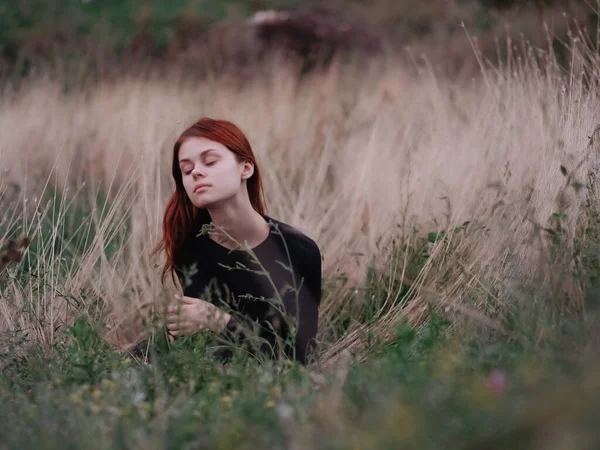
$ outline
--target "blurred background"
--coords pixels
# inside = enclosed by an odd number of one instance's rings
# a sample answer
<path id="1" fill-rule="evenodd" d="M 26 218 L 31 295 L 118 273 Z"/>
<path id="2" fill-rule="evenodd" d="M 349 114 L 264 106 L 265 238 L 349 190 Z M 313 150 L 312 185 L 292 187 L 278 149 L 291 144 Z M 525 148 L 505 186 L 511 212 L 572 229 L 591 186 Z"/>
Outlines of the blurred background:
<path id="1" fill-rule="evenodd" d="M 595 37 L 598 22 L 593 0 L 243 0 L 1 0 L 0 5 L 0 64 L 2 76 L 24 76 L 42 71 L 67 71 L 73 76 L 105 76 L 136 71 L 183 69 L 186 73 L 203 74 L 231 69 L 243 73 L 275 53 L 282 53 L 302 70 L 310 70 L 320 64 L 326 64 L 335 56 L 359 55 L 364 58 L 400 58 L 410 64 L 421 63 L 424 54 L 435 70 L 450 76 L 471 76 L 479 72 L 475 48 L 481 51 L 482 57 L 496 63 L 506 57 L 508 36 L 523 51 L 527 43 L 541 47 L 551 45 L 563 63 L 567 53 L 564 47 L 570 33 L 577 28 L 587 30 L 591 40 Z"/>

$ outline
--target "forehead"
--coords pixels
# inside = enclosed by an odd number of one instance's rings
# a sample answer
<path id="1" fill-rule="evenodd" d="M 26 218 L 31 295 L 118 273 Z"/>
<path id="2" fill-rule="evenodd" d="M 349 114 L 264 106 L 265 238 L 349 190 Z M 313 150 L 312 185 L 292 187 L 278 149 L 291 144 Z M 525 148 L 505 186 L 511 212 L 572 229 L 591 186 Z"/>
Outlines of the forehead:
<path id="1" fill-rule="evenodd" d="M 195 138 L 190 138 L 184 141 L 180 148 L 178 158 L 180 162 L 183 159 L 197 159 L 202 154 L 211 150 L 221 153 L 227 151 L 227 148 L 223 145 L 219 143 L 203 137 L 193 137 Z"/>

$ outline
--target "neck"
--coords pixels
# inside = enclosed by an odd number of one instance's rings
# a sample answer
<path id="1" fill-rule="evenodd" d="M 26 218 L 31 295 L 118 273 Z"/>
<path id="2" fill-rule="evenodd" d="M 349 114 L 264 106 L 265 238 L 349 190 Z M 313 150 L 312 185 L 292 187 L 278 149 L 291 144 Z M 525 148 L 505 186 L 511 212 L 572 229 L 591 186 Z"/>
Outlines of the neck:
<path id="1" fill-rule="evenodd" d="M 224 204 L 212 206 L 208 210 L 211 220 L 214 225 L 214 230 L 210 232 L 211 238 L 223 245 L 234 248 L 244 244 L 245 241 L 252 247 L 263 241 L 268 234 L 269 230 L 268 224 L 262 215 L 255 210 L 246 195 L 246 198 L 241 198 L 235 197 Z"/>

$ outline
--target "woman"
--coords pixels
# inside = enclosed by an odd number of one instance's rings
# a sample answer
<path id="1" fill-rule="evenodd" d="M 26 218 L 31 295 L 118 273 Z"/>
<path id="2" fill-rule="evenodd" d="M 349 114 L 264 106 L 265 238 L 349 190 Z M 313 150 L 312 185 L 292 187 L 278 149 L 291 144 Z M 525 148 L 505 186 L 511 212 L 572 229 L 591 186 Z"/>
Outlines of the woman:
<path id="1" fill-rule="evenodd" d="M 163 221 L 163 238 L 152 254 L 164 250 L 167 258 L 161 275 L 176 275 L 184 293 L 167 310 L 167 330 L 175 338 L 207 329 L 219 335 L 222 342 L 235 340 L 251 352 L 276 358 L 282 355 L 306 364 L 314 351 L 318 322 L 318 309 L 321 297 L 321 255 L 316 243 L 296 229 L 266 215 L 260 172 L 250 144 L 240 129 L 230 122 L 203 118 L 185 130 L 174 145 L 172 172 L 176 188 L 167 206 Z"/>

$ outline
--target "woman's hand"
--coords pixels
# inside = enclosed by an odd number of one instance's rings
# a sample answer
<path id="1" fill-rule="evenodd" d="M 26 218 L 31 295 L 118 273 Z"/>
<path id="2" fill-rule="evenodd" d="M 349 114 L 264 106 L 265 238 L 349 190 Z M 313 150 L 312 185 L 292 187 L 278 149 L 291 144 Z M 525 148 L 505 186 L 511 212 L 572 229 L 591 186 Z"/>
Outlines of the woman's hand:
<path id="1" fill-rule="evenodd" d="M 206 301 L 196 298 L 184 296 L 176 295 L 175 298 L 178 304 L 167 307 L 167 327 L 170 334 L 174 337 L 193 334 L 203 329 L 208 329 L 216 333 L 221 333 L 225 328 L 231 316 L 214 305 Z"/>

